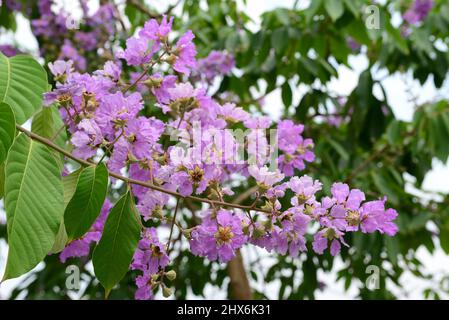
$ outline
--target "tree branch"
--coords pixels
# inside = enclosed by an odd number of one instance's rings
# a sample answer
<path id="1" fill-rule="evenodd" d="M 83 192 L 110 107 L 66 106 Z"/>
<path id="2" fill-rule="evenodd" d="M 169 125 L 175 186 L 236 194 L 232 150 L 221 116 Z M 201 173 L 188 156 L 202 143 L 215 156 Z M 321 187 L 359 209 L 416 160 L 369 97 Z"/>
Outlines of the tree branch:
<path id="1" fill-rule="evenodd" d="M 260 208 L 253 208 L 250 206 L 239 205 L 239 204 L 213 200 L 208 199 L 194 196 L 183 196 L 182 194 L 156 186 L 150 183 L 125 177 L 121 175 L 109 171 L 110 176 L 123 181 L 129 184 L 139 185 L 150 189 L 174 196 L 174 197 L 188 199 L 199 202 L 207 203 L 212 206 L 221 206 L 245 210 L 249 210 L 271 214 L 274 212 L 267 210 Z M 94 166 L 98 164 L 96 163 L 75 157 L 74 155 L 53 143 L 52 141 L 29 131 L 19 125 L 16 125 L 17 130 L 19 130 L 32 139 L 41 143 L 58 152 L 80 164 L 84 166 Z"/>

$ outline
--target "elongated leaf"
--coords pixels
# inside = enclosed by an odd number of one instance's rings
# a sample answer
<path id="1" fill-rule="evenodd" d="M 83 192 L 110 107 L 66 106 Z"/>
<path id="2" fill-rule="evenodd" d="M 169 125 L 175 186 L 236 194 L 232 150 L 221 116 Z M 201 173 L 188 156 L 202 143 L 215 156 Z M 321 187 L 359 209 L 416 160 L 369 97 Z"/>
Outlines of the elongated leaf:
<path id="1" fill-rule="evenodd" d="M 14 114 L 12 110 L 8 104 L 4 103 L 0 103 L 0 164 L 2 164 L 6 158 L 8 152 L 13 142 L 15 135 L 15 119 Z"/>
<path id="2" fill-rule="evenodd" d="M 67 176 L 64 176 L 62 179 L 64 190 L 64 207 L 65 209 L 72 198 L 75 192 L 77 184 L 78 179 L 81 172 L 81 168 Z M 62 251 L 65 247 L 68 241 L 68 238 L 64 222 L 64 219 L 62 219 L 58 233 L 57 232 L 56 238 L 50 253 L 54 254 Z"/>
<path id="3" fill-rule="evenodd" d="M 9 104 L 13 110 L 16 118 L 17 123 L 22 124 L 26 121 L 41 107 L 43 94 L 47 89 L 47 75 L 44 69 L 31 56 L 23 55 L 19 55 L 9 58 L 0 53 L 0 102 L 5 102 Z"/>
<path id="4" fill-rule="evenodd" d="M 97 218 L 101 210 L 106 196 L 108 183 L 108 171 L 105 165 L 102 163 L 95 167 L 87 167 L 80 174 L 77 185 L 76 190 L 65 211 L 64 218 L 67 234 L 70 240 L 79 238 L 85 234 L 90 228 Z"/>
<path id="5" fill-rule="evenodd" d="M 62 120 L 58 110 L 54 107 L 45 107 L 35 115 L 32 122 L 32 132 L 49 139 L 54 139 L 54 141 L 58 146 L 63 147 L 65 146 L 67 139 L 67 134 L 65 130 L 61 129 L 64 124 Z"/>
<path id="6" fill-rule="evenodd" d="M 64 190 L 64 208 L 66 208 L 70 201 L 73 197 L 75 193 L 79 177 L 82 171 L 82 169 L 78 169 L 78 170 L 74 172 L 69 175 L 63 177 L 62 179 Z"/>
<path id="7" fill-rule="evenodd" d="M 106 297 L 112 288 L 122 279 L 128 270 L 130 264 L 134 253 L 136 249 L 140 234 L 140 227 L 132 195 L 129 191 L 120 199 L 111 211 L 105 224 L 103 235 L 93 254 L 93 262 L 95 274 L 106 291 Z"/>
<path id="8" fill-rule="evenodd" d="M 333 0 L 329 1 L 325 1 L 324 4 L 326 10 L 333 21 L 336 21 L 339 17 L 343 15 L 344 11 L 344 5 L 342 1 L 343 0 Z"/>
<path id="9" fill-rule="evenodd" d="M 39 262 L 43 260 L 53 246 L 63 215 L 63 188 L 60 173 L 56 162 L 51 152 L 47 147 L 28 138 L 25 134 L 21 134 L 17 138 L 10 150 L 6 164 L 5 174 L 6 178 L 5 185 L 5 205 L 7 216 L 7 228 L 9 248 L 7 263 L 4 279 L 15 278 L 33 269 Z"/>
<path id="10" fill-rule="evenodd" d="M 4 195 L 4 190 L 5 178 L 5 174 L 4 169 L 5 171 L 4 164 L 0 164 L 0 199 L 2 199 Z"/>

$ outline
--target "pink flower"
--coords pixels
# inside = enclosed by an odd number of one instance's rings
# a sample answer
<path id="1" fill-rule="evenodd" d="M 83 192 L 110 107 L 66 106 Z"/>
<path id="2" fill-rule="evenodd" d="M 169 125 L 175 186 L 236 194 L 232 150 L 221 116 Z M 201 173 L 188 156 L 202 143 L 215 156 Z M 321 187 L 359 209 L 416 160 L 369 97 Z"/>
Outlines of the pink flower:
<path id="1" fill-rule="evenodd" d="M 196 62 L 195 57 L 197 53 L 195 46 L 192 41 L 195 37 L 192 31 L 188 30 L 178 41 L 175 47 L 175 52 L 176 58 L 173 67 L 175 71 L 188 75 L 186 76 L 190 75 L 190 70 L 196 67 L 197 63 Z"/>
<path id="2" fill-rule="evenodd" d="M 264 166 L 265 167 L 259 167 L 255 165 L 250 165 L 248 169 L 249 174 L 255 178 L 258 184 L 266 188 L 267 189 L 276 183 L 282 181 L 284 177 L 284 175 L 277 170 L 275 171 L 270 171 L 268 167 Z"/>
<path id="3" fill-rule="evenodd" d="M 229 262 L 235 255 L 235 251 L 243 246 L 247 241 L 247 236 L 243 233 L 242 226 L 242 218 L 228 210 L 221 209 L 217 212 L 216 217 L 212 217 L 210 214 L 204 218 L 202 224 L 195 228 L 191 235 L 190 246 L 193 254 L 206 257 L 210 260 L 218 260 L 221 262 Z"/>

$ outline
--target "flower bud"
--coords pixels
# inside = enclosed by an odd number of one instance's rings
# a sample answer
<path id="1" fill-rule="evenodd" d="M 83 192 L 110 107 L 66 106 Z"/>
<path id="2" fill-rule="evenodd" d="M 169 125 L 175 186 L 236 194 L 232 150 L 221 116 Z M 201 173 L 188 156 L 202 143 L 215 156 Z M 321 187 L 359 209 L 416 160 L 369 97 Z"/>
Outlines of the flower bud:
<path id="1" fill-rule="evenodd" d="M 191 239 L 191 234 L 193 230 L 193 228 L 189 228 L 191 229 L 184 229 L 183 228 L 182 233 L 187 239 Z"/>
<path id="2" fill-rule="evenodd" d="M 166 287 L 164 287 L 163 290 L 163 295 L 165 298 L 169 298 L 172 294 L 172 290 L 170 288 Z"/>
<path id="3" fill-rule="evenodd" d="M 260 228 L 255 228 L 253 232 L 253 237 L 257 239 L 258 238 L 262 237 L 265 233 L 265 230 L 264 230 Z"/>
<path id="4" fill-rule="evenodd" d="M 177 275 L 176 276 L 176 272 L 173 270 L 171 270 L 167 272 L 166 271 L 165 275 L 167 278 L 168 279 L 171 281 L 175 280 Z"/>
<path id="5" fill-rule="evenodd" d="M 173 54 L 169 55 L 169 56 L 165 58 L 165 61 L 169 64 L 174 64 L 176 62 L 177 58 L 177 56 Z"/>

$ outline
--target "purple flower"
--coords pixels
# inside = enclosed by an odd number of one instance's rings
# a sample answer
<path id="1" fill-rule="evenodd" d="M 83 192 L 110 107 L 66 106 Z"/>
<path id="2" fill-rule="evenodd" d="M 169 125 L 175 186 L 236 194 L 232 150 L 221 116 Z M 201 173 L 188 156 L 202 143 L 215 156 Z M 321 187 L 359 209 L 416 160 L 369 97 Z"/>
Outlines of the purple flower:
<path id="1" fill-rule="evenodd" d="M 211 83 L 217 76 L 229 74 L 235 66 L 235 61 L 233 56 L 226 52 L 222 51 L 211 51 L 209 55 L 206 58 L 198 60 L 198 67 L 195 73 L 194 77 L 195 79 L 199 78 L 207 83 Z"/>
<path id="2" fill-rule="evenodd" d="M 78 53 L 78 52 L 73 45 L 69 40 L 66 40 L 63 45 L 59 56 L 58 59 L 63 60 L 72 60 L 74 63 L 74 67 L 78 70 L 82 71 L 86 70 L 87 66 L 87 62 L 85 58 Z"/>
<path id="3" fill-rule="evenodd" d="M 154 53 L 159 49 L 151 43 L 147 38 L 140 37 L 140 38 L 133 37 L 126 40 L 126 49 L 123 51 L 118 53 L 118 58 L 125 59 L 128 65 L 136 66 L 144 64 L 149 62 Z"/>
<path id="4" fill-rule="evenodd" d="M 414 0 L 414 1 L 411 7 L 405 12 L 403 16 L 404 20 L 413 25 L 417 24 L 423 21 L 427 16 L 432 8 L 434 4 L 433 0 Z"/>
<path id="5" fill-rule="evenodd" d="M 344 203 L 349 194 L 349 192 L 350 190 L 348 185 L 343 183 L 334 183 L 331 188 L 331 192 L 334 198 L 337 202 L 338 203 Z"/>
<path id="6" fill-rule="evenodd" d="M 164 77 L 158 73 L 157 73 L 145 79 L 144 83 L 148 85 L 157 100 L 161 104 L 169 104 L 171 97 L 169 89 L 175 88 L 176 84 L 177 78 L 176 76 L 170 75 Z"/>
<path id="7" fill-rule="evenodd" d="M 70 60 L 66 61 L 60 60 L 58 60 L 53 63 L 48 63 L 48 66 L 51 72 L 55 77 L 58 80 L 63 79 L 63 77 L 67 77 L 73 70 L 73 61 Z"/>
<path id="8" fill-rule="evenodd" d="M 307 175 L 305 175 L 300 178 L 296 177 L 292 177 L 288 183 L 288 187 L 297 195 L 290 201 L 293 206 L 299 206 L 312 201 L 313 203 L 315 200 L 315 193 L 321 190 L 323 184 L 316 180 L 315 181 Z"/>
<path id="9" fill-rule="evenodd" d="M 235 107 L 237 106 L 233 103 L 225 103 L 219 110 L 218 112 L 220 116 L 221 116 L 227 121 L 232 123 L 237 122 L 245 121 L 249 119 L 250 117 L 249 113 L 244 110 L 244 109 L 240 107 Z"/>
<path id="10" fill-rule="evenodd" d="M 278 142 L 280 150 L 289 154 L 293 154 L 301 143 L 302 139 L 301 135 L 304 130 L 304 126 L 300 124 L 296 125 L 290 120 L 284 120 L 279 122 L 278 127 Z"/>
<path id="11" fill-rule="evenodd" d="M 142 235 L 142 239 L 139 241 L 138 248 L 135 253 L 132 261 L 131 268 L 135 270 L 140 270 L 146 272 L 150 274 L 155 274 L 159 272 L 159 268 L 163 268 L 169 264 L 169 258 L 165 249 L 165 245 L 160 242 L 155 228 L 148 228 L 143 231 Z"/>
<path id="12" fill-rule="evenodd" d="M 136 277 L 135 282 L 138 289 L 136 290 L 135 295 L 135 299 L 138 300 L 151 300 L 154 298 L 152 288 L 153 282 L 152 275 L 147 273 L 142 274 L 144 275 L 140 275 Z"/>
<path id="13" fill-rule="evenodd" d="M 78 130 L 73 135 L 71 139 L 72 144 L 75 146 L 75 150 L 73 152 L 74 155 L 83 159 L 87 159 L 93 157 L 97 152 L 97 148 L 103 141 L 103 136 L 101 131 L 95 120 L 83 119 L 77 126 Z"/>
<path id="14" fill-rule="evenodd" d="M 21 53 L 20 51 L 12 46 L 8 45 L 0 45 L 0 52 L 2 53 L 7 57 L 11 57 Z"/>
<path id="15" fill-rule="evenodd" d="M 311 220 L 311 218 L 298 210 L 292 210 L 286 212 L 279 217 L 281 228 L 275 228 L 272 233 L 274 250 L 280 254 L 285 255 L 288 251 L 291 257 L 297 257 L 300 251 L 305 251 L 306 249 L 304 236 L 307 230 L 308 225 Z"/>
<path id="16" fill-rule="evenodd" d="M 121 70 L 120 66 L 112 61 L 107 61 L 104 66 L 102 70 L 97 70 L 94 74 L 98 76 L 100 76 L 111 79 L 114 83 L 118 82 L 120 80 Z"/>
<path id="17" fill-rule="evenodd" d="M 172 16 L 168 22 L 166 15 L 164 15 L 160 25 L 158 24 L 157 20 L 153 19 L 146 22 L 143 29 L 139 32 L 139 36 L 155 41 L 163 41 L 168 35 L 171 31 L 172 26 L 174 18 Z"/>
<path id="18" fill-rule="evenodd" d="M 151 159 L 153 151 L 159 151 L 157 143 L 165 128 L 164 124 L 162 121 L 152 118 L 139 117 L 134 119 L 130 119 L 125 127 L 123 136 L 115 143 L 113 152 L 108 164 L 110 169 L 115 172 L 119 172 L 125 165 L 130 156 L 133 160 L 142 161 Z"/>
<path id="19" fill-rule="evenodd" d="M 361 211 L 360 216 L 360 227 L 363 233 L 371 233 L 377 230 L 382 233 L 386 233 L 387 235 L 392 236 L 396 234 L 399 228 L 393 222 L 396 218 L 398 214 L 394 209 L 389 209 L 385 210 L 385 205 L 386 199 L 382 200 L 369 201 L 363 204 L 360 210 Z"/>
<path id="20" fill-rule="evenodd" d="M 221 209 L 216 213 L 216 217 L 209 215 L 204 218 L 202 224 L 198 226 L 193 230 L 191 235 L 190 246 L 193 254 L 206 257 L 210 260 L 218 260 L 221 262 L 229 262 L 235 255 L 235 251 L 239 249 L 247 242 L 248 238 L 243 232 L 242 227 L 242 218 L 228 210 Z"/>
<path id="21" fill-rule="evenodd" d="M 192 31 L 188 30 L 178 41 L 174 49 L 175 54 L 176 58 L 173 67 L 175 71 L 188 75 L 190 75 L 190 70 L 196 67 L 197 63 L 195 59 L 197 52 L 195 46 L 192 41 L 195 37 Z"/>
<path id="22" fill-rule="evenodd" d="M 343 236 L 343 232 L 333 228 L 325 228 L 314 235 L 314 239 L 312 245 L 313 249 L 316 253 L 321 255 L 327 249 L 329 241 L 331 242 L 330 249 L 331 255 L 334 256 L 340 252 L 341 248 L 341 244 L 348 246 L 344 241 Z"/>
<path id="23" fill-rule="evenodd" d="M 259 185 L 266 189 L 268 189 L 273 185 L 283 180 L 284 176 L 283 174 L 279 172 L 279 170 L 274 171 L 270 171 L 268 167 L 265 166 L 261 168 L 255 165 L 252 165 L 248 167 L 248 171 L 250 175 L 254 177 Z"/>
<path id="24" fill-rule="evenodd" d="M 142 238 L 139 242 L 138 247 L 134 255 L 131 265 L 131 269 L 136 270 L 140 270 L 143 274 L 138 276 L 135 281 L 138 288 L 135 294 L 135 298 L 138 300 L 147 300 L 152 299 L 153 296 L 152 287 L 154 283 L 152 276 L 158 273 L 161 268 L 165 268 L 169 263 L 169 258 L 166 252 L 165 245 L 160 242 L 155 228 L 147 228 L 142 233 Z"/>
<path id="25" fill-rule="evenodd" d="M 122 92 L 118 92 L 113 94 L 108 94 L 103 97 L 98 109 L 96 111 L 96 117 L 98 120 L 99 127 L 101 128 L 105 135 L 113 136 L 117 130 L 116 129 L 124 126 L 127 122 L 136 117 L 138 113 L 143 107 L 143 101 L 140 93 L 133 93 L 128 96 L 124 96 Z"/>

